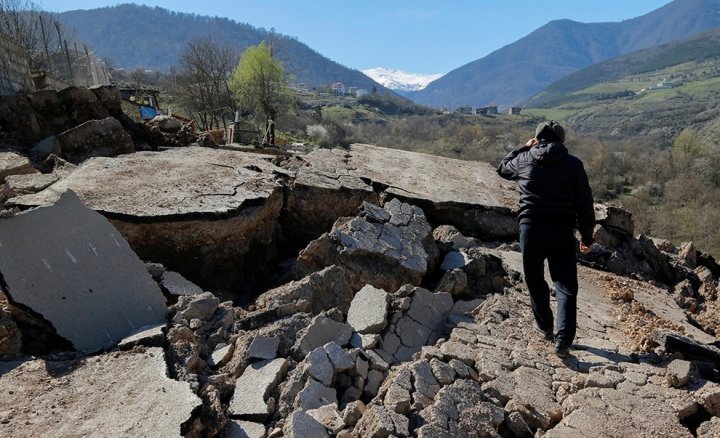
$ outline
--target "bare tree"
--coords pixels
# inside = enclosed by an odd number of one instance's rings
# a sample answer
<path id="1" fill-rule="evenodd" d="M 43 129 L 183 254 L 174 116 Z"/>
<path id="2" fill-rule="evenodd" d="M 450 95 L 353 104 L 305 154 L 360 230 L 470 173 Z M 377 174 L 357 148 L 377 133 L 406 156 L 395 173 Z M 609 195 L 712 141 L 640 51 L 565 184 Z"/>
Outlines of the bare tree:
<path id="1" fill-rule="evenodd" d="M 180 61 L 180 67 L 177 77 L 178 94 L 185 108 L 197 117 L 201 129 L 205 130 L 214 128 L 225 127 L 228 116 L 238 109 L 233 94 L 230 90 L 228 82 L 230 77 L 237 62 L 237 56 L 235 52 L 229 45 L 215 41 L 209 37 L 205 37 L 188 42 Z"/>

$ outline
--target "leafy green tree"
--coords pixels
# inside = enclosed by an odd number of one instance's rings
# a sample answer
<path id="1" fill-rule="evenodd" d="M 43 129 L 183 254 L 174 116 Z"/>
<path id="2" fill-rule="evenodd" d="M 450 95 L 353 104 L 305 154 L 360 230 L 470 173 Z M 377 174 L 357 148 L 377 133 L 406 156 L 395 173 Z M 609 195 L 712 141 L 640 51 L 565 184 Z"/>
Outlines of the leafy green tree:
<path id="1" fill-rule="evenodd" d="M 285 85 L 284 69 L 281 63 L 273 58 L 271 46 L 262 41 L 259 45 L 249 47 L 242 56 L 231 78 L 230 87 L 233 92 L 241 103 L 254 111 L 256 116 L 264 118 L 264 127 L 263 144 L 275 144 L 275 122 L 287 97 L 287 91 Z"/>

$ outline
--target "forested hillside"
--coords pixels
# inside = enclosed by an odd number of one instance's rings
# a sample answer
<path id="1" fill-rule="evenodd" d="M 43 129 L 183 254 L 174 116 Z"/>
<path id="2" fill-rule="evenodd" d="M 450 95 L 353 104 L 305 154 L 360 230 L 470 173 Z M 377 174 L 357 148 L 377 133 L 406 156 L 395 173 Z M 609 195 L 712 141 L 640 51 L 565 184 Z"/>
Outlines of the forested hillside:
<path id="1" fill-rule="evenodd" d="M 225 18 L 201 16 L 174 12 L 158 7 L 153 8 L 131 4 L 123 4 L 118 6 L 65 12 L 58 15 L 59 19 L 91 45 L 99 57 L 110 59 L 117 66 L 128 68 L 138 68 L 167 71 L 177 63 L 188 41 L 209 36 L 218 41 L 230 43 L 240 53 L 249 46 L 258 44 L 269 37 L 269 31 Z M 335 82 L 341 82 L 347 86 L 355 86 L 369 90 L 384 88 L 360 72 L 343 66 L 323 56 L 292 37 L 274 34 L 277 44 L 277 55 L 294 81 L 311 87 L 325 85 Z"/>

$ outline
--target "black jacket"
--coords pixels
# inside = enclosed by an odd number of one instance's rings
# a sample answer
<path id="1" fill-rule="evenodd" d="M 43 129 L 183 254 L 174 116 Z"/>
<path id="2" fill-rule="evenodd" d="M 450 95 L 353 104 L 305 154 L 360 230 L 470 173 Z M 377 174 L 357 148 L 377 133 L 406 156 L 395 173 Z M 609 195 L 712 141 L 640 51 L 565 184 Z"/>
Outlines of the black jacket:
<path id="1" fill-rule="evenodd" d="M 592 237 L 595 221 L 592 195 L 582 161 L 570 154 L 562 143 L 542 143 L 534 147 L 524 146 L 511 152 L 502 160 L 497 169 L 498 174 L 503 178 L 517 181 L 521 192 L 518 217 L 521 223 L 545 223 L 566 224 L 579 230 L 584 244 L 588 245 L 593 242 Z"/>

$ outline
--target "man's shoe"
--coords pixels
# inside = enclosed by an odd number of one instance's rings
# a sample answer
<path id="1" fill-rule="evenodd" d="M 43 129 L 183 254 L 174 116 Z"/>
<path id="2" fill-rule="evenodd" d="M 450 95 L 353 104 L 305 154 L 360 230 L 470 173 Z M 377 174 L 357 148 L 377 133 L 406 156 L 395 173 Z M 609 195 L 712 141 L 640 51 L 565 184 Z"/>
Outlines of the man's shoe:
<path id="1" fill-rule="evenodd" d="M 551 341 L 553 338 L 552 330 L 546 330 L 542 328 L 538 325 L 537 321 L 533 321 L 533 329 L 537 332 L 542 335 L 545 340 Z"/>
<path id="2" fill-rule="evenodd" d="M 567 344 L 563 341 L 561 340 L 556 340 L 554 344 L 554 351 L 557 356 L 564 359 L 564 358 L 568 357 L 569 353 L 569 348 Z"/>

